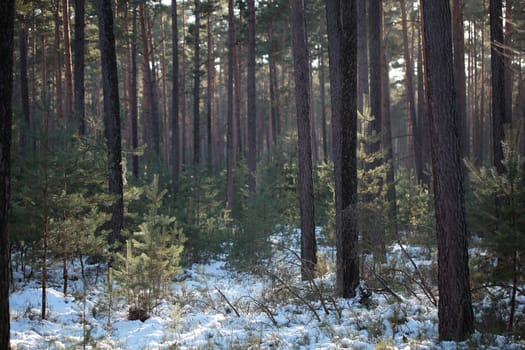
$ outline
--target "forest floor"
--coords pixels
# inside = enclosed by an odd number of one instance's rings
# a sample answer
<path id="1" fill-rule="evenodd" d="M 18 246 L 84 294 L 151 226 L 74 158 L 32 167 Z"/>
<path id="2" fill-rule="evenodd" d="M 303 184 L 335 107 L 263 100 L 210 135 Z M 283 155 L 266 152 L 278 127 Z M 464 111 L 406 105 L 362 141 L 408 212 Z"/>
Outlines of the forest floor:
<path id="1" fill-rule="evenodd" d="M 437 342 L 437 308 L 423 292 L 413 289 L 413 293 L 391 290 L 386 283 L 382 288 L 368 289 L 361 286 L 358 297 L 351 299 L 333 298 L 330 293 L 334 284 L 333 263 L 335 255 L 332 249 L 322 248 L 319 253 L 323 274 L 312 283 L 300 282 L 299 267 L 295 258 L 298 237 L 296 233 L 275 235 L 272 239 L 276 246 L 270 263 L 249 272 L 238 272 L 223 258 L 186 268 L 174 284 L 171 298 L 162 301 L 154 314 L 144 322 L 127 320 L 127 308 L 123 299 L 109 292 L 106 281 L 107 272 L 97 265 L 86 265 L 85 295 L 78 262 L 71 265 L 68 297 L 62 294 L 61 266 L 58 262 L 50 271 L 50 284 L 47 290 L 47 320 L 40 320 L 42 290 L 36 272 L 31 280 L 23 283 L 19 268 L 15 274 L 17 285 L 10 298 L 11 310 L 11 349 L 347 349 L 525 349 L 525 341 L 505 336 L 476 333 L 467 342 Z M 398 245 L 388 249 L 388 266 L 397 266 L 409 271 L 414 267 L 403 255 Z M 424 268 L 436 263 L 425 258 L 424 249 L 406 246 L 416 265 Z M 481 302 L 477 310 L 483 307 Z"/>

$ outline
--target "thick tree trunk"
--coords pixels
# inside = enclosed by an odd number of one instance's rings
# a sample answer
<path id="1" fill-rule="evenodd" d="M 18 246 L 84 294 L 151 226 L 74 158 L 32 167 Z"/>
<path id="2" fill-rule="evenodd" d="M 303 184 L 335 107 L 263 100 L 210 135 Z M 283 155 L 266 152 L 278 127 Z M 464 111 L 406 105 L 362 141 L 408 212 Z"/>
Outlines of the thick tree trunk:
<path id="1" fill-rule="evenodd" d="M 248 129 L 247 139 L 248 151 L 247 157 L 248 171 L 248 181 L 249 205 L 251 206 L 255 203 L 256 187 L 256 168 L 257 146 L 257 133 L 256 102 L 255 66 L 255 7 L 254 0 L 247 0 L 248 21 L 247 74 L 247 107 Z"/>
<path id="2" fill-rule="evenodd" d="M 109 193 L 115 197 L 115 201 L 111 207 L 110 233 L 108 239 L 111 246 L 117 241 L 122 241 L 121 231 L 123 227 L 123 216 L 124 212 L 123 199 L 123 182 L 121 162 L 121 145 L 120 112 L 116 55 L 115 46 L 115 40 L 113 28 L 113 13 L 111 5 L 111 0 L 97 0 L 97 10 L 102 70 L 102 76 L 104 99 L 104 117 L 105 135 L 108 151 L 109 183 Z"/>
<path id="3" fill-rule="evenodd" d="M 9 220 L 10 186 L 11 152 L 12 116 L 13 72 L 14 32 L 15 0 L 5 0 L 0 3 L 0 45 L 0 350 L 8 350 L 10 347 L 10 322 L 9 299 L 10 273 L 9 269 L 10 263 L 10 250 L 8 226 Z"/>
<path id="4" fill-rule="evenodd" d="M 84 136 L 87 132 L 85 117 L 85 107 L 84 68 L 84 60 L 85 44 L 84 33 L 85 13 L 84 0 L 75 0 L 75 28 L 73 48 L 74 54 L 74 107 L 75 119 L 79 126 L 79 134 Z"/>
<path id="5" fill-rule="evenodd" d="M 464 45 L 464 31 L 463 16 L 464 0 L 452 0 L 452 25 L 453 47 L 454 71 L 454 78 L 456 94 L 456 106 L 460 139 L 461 154 L 463 158 L 468 157 L 470 152 L 470 146 L 467 123 L 466 98 L 466 86 L 465 65 L 464 58 L 465 54 Z"/>
<path id="6" fill-rule="evenodd" d="M 179 62 L 178 39 L 177 7 L 177 0 L 172 0 L 171 18 L 172 32 L 172 78 L 173 82 L 172 95 L 172 155 L 172 167 L 173 177 L 172 182 L 173 190 L 173 194 L 175 198 L 178 191 L 180 166 L 180 138 L 179 115 L 179 93 L 180 89 L 179 84 Z"/>
<path id="7" fill-rule="evenodd" d="M 450 8 L 448 2 L 423 0 L 424 32 L 425 39 L 424 46 L 426 54 L 427 92 L 431 124 L 432 158 L 435 212 L 438 247 L 438 276 L 439 298 L 438 312 L 439 322 L 439 339 L 444 340 L 465 340 L 474 330 L 469 279 L 468 254 L 468 244 L 465 218 L 463 176 L 461 154 L 457 121 L 457 116 L 454 86 L 451 22 Z"/>
<path id="8" fill-rule="evenodd" d="M 503 50 L 503 45 L 504 41 L 503 34 L 502 11 L 502 0 L 490 0 L 489 8 L 490 16 L 491 59 L 492 106 L 493 133 L 492 137 L 493 147 L 493 159 L 494 165 L 499 173 L 504 173 L 504 167 L 502 163 L 503 157 L 503 151 L 501 142 L 504 140 L 504 124 L 510 123 L 509 116 L 506 115 L 506 104 L 505 100 L 506 94 L 505 90 L 506 86 L 505 81 L 505 70 Z"/>
<path id="9" fill-rule="evenodd" d="M 336 229 L 337 255 L 336 267 L 337 271 L 337 290 L 339 295 L 346 298 L 353 297 L 359 282 L 359 264 L 357 222 L 357 156 L 356 152 L 357 140 L 357 52 L 357 17 L 356 12 L 357 2 L 353 0 L 326 0 L 326 7 L 330 68 L 330 82 L 332 109 L 333 152 L 335 175 Z M 341 18 L 343 21 L 334 21 L 333 18 Z"/>
<path id="10" fill-rule="evenodd" d="M 368 57 L 368 43 L 367 7 L 368 1 L 357 1 L 357 36 L 358 40 L 357 53 L 357 61 L 358 91 L 357 96 L 358 110 L 362 112 L 365 95 L 368 102 L 369 92 L 369 80 Z"/>
<path id="11" fill-rule="evenodd" d="M 316 246 L 314 212 L 314 202 L 311 147 L 310 112 L 310 82 L 307 35 L 306 26 L 306 9 L 304 0 L 292 0 L 293 56 L 295 78 L 295 89 L 298 136 L 298 185 L 300 205 L 301 227 L 301 276 L 303 280 L 309 280 L 314 278 L 316 259 Z"/>

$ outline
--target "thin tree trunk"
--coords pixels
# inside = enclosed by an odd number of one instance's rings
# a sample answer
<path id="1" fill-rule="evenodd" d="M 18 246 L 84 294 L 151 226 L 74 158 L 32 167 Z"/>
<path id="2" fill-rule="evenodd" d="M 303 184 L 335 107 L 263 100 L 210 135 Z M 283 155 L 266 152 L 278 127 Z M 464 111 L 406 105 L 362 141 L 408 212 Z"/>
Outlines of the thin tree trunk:
<path id="1" fill-rule="evenodd" d="M 249 203 L 250 207 L 254 205 L 256 192 L 256 168 L 257 146 L 257 136 L 256 99 L 255 68 L 255 7 L 254 0 L 247 0 L 248 21 L 247 74 L 247 107 L 248 129 L 247 141 L 248 149 L 247 161 L 248 167 L 248 181 Z"/>
<path id="2" fill-rule="evenodd" d="M 474 330 L 473 317 L 469 279 L 468 254 L 468 243 L 465 217 L 463 177 L 461 154 L 457 121 L 457 105 L 455 99 L 452 48 L 451 19 L 449 2 L 423 0 L 424 30 L 425 39 L 427 91 L 431 124 L 433 179 L 436 226 L 438 246 L 438 276 L 439 298 L 438 312 L 439 322 L 439 340 L 464 341 Z"/>
<path id="3" fill-rule="evenodd" d="M 59 12 L 60 4 L 60 0 L 56 0 L 55 5 L 54 22 L 54 37 L 55 71 L 56 103 L 56 114 L 58 120 L 62 120 L 64 115 L 63 108 L 63 100 L 62 77 L 61 50 L 60 45 L 60 17 Z"/>
<path id="4" fill-rule="evenodd" d="M 85 119 L 85 99 L 84 76 L 84 63 L 85 41 L 84 37 L 85 11 L 84 0 L 75 0 L 75 28 L 73 49 L 74 53 L 74 107 L 75 119 L 78 123 L 79 127 L 79 134 L 84 136 L 87 132 L 87 129 Z"/>
<path id="5" fill-rule="evenodd" d="M 130 106 L 131 128 L 131 138 L 133 151 L 138 148 L 138 101 L 137 92 L 137 76 L 138 72 L 137 65 L 137 6 L 135 3 L 133 6 L 132 28 L 131 43 L 131 84 L 129 94 L 130 92 Z M 135 179 L 139 179 L 139 159 L 137 154 L 133 154 L 132 159 L 132 174 Z"/>
<path id="6" fill-rule="evenodd" d="M 214 50 L 212 27 L 212 22 L 211 18 L 212 14 L 210 11 L 207 16 L 207 49 L 208 53 L 207 72 L 208 73 L 207 80 L 207 163 L 208 173 L 211 174 L 213 166 L 213 140 L 214 142 L 213 131 L 214 98 L 215 82 L 215 66 L 213 50 Z"/>
<path id="7" fill-rule="evenodd" d="M 73 105 L 73 79 L 72 75 L 71 52 L 70 34 L 69 13 L 69 0 L 63 0 L 62 5 L 62 12 L 64 43 L 64 57 L 65 79 L 65 113 L 68 119 L 72 119 Z"/>
<path id="8" fill-rule="evenodd" d="M 19 33 L 19 40 L 20 62 L 20 83 L 23 120 L 23 125 L 20 129 L 20 144 L 22 148 L 28 145 L 29 134 L 29 130 L 31 130 L 31 116 L 29 95 L 28 72 L 27 60 L 28 54 L 27 50 L 28 32 L 27 27 L 23 23 Z"/>
<path id="9" fill-rule="evenodd" d="M 172 157 L 173 155 L 172 166 L 173 177 L 172 182 L 174 199 L 178 191 L 179 183 L 180 161 L 180 139 L 179 116 L 179 94 L 180 90 L 179 81 L 179 62 L 178 39 L 177 7 L 176 0 L 172 0 L 171 19 L 172 23 L 172 68 L 173 72 L 172 78 L 173 82 L 172 95 Z"/>
<path id="10" fill-rule="evenodd" d="M 504 41 L 503 34 L 502 11 L 502 0 L 490 0 L 489 10 L 490 14 L 491 61 L 492 102 L 493 140 L 493 161 L 498 173 L 502 174 L 505 170 L 502 162 L 503 158 L 503 151 L 501 142 L 504 140 L 504 124 L 510 123 L 509 116 L 506 115 L 506 104 L 505 99 L 506 95 L 505 70 L 503 50 L 503 45 Z"/>
<path id="11" fill-rule="evenodd" d="M 124 212 L 123 197 L 123 179 L 122 175 L 120 115 L 116 52 L 115 47 L 115 39 L 113 29 L 113 12 L 111 6 L 111 0 L 97 0 L 97 10 L 102 68 L 102 75 L 104 99 L 104 114 L 105 136 L 108 152 L 109 182 L 109 193 L 115 197 L 115 201 L 111 206 L 110 232 L 108 240 L 111 247 L 117 241 L 122 241 L 121 231 L 123 227 L 123 216 Z"/>
<path id="12" fill-rule="evenodd" d="M 358 62 L 357 65 L 358 69 L 357 73 L 358 77 L 358 91 L 357 96 L 358 102 L 358 110 L 362 112 L 365 95 L 367 100 L 369 95 L 369 79 L 368 56 L 368 39 L 367 32 L 368 34 L 367 15 L 367 7 L 368 1 L 357 1 L 357 6 L 356 10 L 358 14 L 357 17 L 357 38 L 358 36 L 357 57 Z"/>
<path id="13" fill-rule="evenodd" d="M 301 276 L 303 280 L 310 280 L 314 278 L 316 261 L 316 245 L 314 211 L 314 201 L 312 167 L 311 133 L 310 126 L 310 82 L 306 20 L 306 6 L 304 0 L 292 0 L 293 58 L 294 64 L 296 105 L 298 136 L 298 185 L 300 205 L 301 227 Z"/>
<path id="14" fill-rule="evenodd" d="M 327 163 L 329 156 L 328 151 L 327 128 L 326 102 L 325 83 L 325 71 L 324 56 L 324 52 L 322 44 L 320 45 L 319 62 L 319 78 L 320 92 L 321 124 L 322 138 L 323 156 L 324 162 Z"/>
<path id="15" fill-rule="evenodd" d="M 162 128 L 163 160 L 164 168 L 167 169 L 169 168 L 170 158 L 170 154 L 169 131 L 170 131 L 168 115 L 168 103 L 167 82 L 166 75 L 167 77 L 166 61 L 165 36 L 164 19 L 164 15 L 161 11 L 159 14 L 159 22 L 161 37 L 161 67 L 162 71 L 161 75 L 162 93 L 162 109 L 163 123 Z"/>
<path id="16" fill-rule="evenodd" d="M 193 98 L 194 107 L 193 134 L 193 164 L 200 164 L 200 42 L 199 38 L 200 20 L 200 0 L 195 0 L 194 17 L 195 15 L 194 38 L 194 75 Z"/>
<path id="17" fill-rule="evenodd" d="M 241 62 L 240 55 L 241 47 L 239 43 L 236 43 L 234 55 L 234 86 L 235 90 L 234 94 L 235 98 L 234 105 L 235 120 L 237 155 L 237 160 L 244 158 L 244 145 L 243 130 L 241 116 Z"/>
<path id="18" fill-rule="evenodd" d="M 11 156 L 12 121 L 13 68 L 15 1 L 11 0 L 5 0 L 0 3 L 0 45 L 0 330 L 0 350 L 8 350 L 10 346 L 10 319 L 9 298 L 10 276 L 10 249 L 8 228 L 9 218 L 10 188 Z"/>
<path id="19" fill-rule="evenodd" d="M 235 158 L 234 130 L 233 107 L 233 98 L 234 70 L 235 42 L 234 11 L 233 0 L 228 0 L 228 63 L 227 98 L 227 172 L 226 195 L 226 208 L 231 212 L 233 205 L 234 196 L 233 179 L 233 173 Z"/>

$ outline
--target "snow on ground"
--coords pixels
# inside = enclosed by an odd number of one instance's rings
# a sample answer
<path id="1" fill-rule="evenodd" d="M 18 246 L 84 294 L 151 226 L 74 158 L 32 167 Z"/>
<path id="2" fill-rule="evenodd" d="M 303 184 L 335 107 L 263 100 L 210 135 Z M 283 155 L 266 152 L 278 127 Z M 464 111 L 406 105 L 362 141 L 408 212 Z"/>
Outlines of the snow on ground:
<path id="1" fill-rule="evenodd" d="M 225 261 L 214 261 L 204 264 L 196 264 L 182 274 L 179 281 L 173 284 L 173 298 L 162 303 L 154 315 L 144 322 L 127 320 L 126 307 L 122 300 L 114 299 L 109 313 L 109 294 L 101 272 L 95 285 L 96 264 L 87 266 L 88 276 L 84 301 L 82 280 L 70 281 L 69 295 L 65 298 L 60 291 L 60 267 L 51 270 L 52 285 L 47 289 L 47 320 L 40 320 L 42 289 L 35 280 L 19 287 L 11 296 L 11 339 L 13 349 L 289 349 L 437 349 L 479 348 L 484 346 L 479 333 L 471 341 L 460 343 L 447 342 L 437 343 L 437 310 L 425 297 L 403 296 L 400 301 L 390 294 L 371 293 L 366 303 L 360 303 L 358 298 L 348 300 L 331 298 L 329 293 L 323 292 L 323 286 L 333 285 L 333 274 L 316 279 L 315 288 L 298 280 L 298 266 L 285 265 L 293 252 L 284 250 L 277 253 L 272 265 L 256 273 L 237 272 L 230 269 Z M 525 344 L 502 337 L 493 338 L 491 348 L 525 349 Z M 417 260 L 422 266 L 430 264 L 420 256 Z M 70 274 L 78 276 L 78 266 L 74 265 Z M 399 256 L 399 248 L 392 247 L 391 254 Z M 408 247 L 409 253 L 417 253 L 417 248 Z M 277 237 L 275 242 L 283 242 L 283 237 Z M 308 297 L 308 290 L 315 292 Z"/>

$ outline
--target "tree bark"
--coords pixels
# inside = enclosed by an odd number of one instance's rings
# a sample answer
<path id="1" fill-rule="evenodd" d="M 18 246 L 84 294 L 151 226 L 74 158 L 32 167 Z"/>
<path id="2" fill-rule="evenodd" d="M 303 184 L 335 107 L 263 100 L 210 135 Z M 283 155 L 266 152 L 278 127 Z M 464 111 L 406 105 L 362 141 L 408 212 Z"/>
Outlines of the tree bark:
<path id="1" fill-rule="evenodd" d="M 110 245 L 123 240 L 121 233 L 123 226 L 123 216 L 124 212 L 123 199 L 123 182 L 121 162 L 121 144 L 120 113 L 116 54 L 115 45 L 115 40 L 113 28 L 113 17 L 112 4 L 111 0 L 97 0 L 97 10 L 102 70 L 102 83 L 104 98 L 104 116 L 105 136 L 108 152 L 109 182 L 109 193 L 115 197 L 115 200 L 111 207 L 110 233 L 108 239 Z"/>
<path id="2" fill-rule="evenodd" d="M 165 34 L 164 21 L 163 19 L 164 15 L 161 11 L 159 14 L 159 22 L 161 37 L 161 66 L 162 72 L 161 76 L 162 92 L 162 111 L 163 121 L 162 125 L 163 163 L 165 170 L 169 169 L 170 155 L 169 132 L 170 130 L 168 114 L 168 105 L 167 80 L 166 78 L 167 74 L 166 63 Z"/>
<path id="3" fill-rule="evenodd" d="M 297 122 L 298 134 L 298 185 L 300 205 L 301 227 L 301 276 L 303 280 L 312 280 L 315 274 L 316 256 L 316 246 L 314 212 L 314 201 L 312 167 L 311 133 L 310 126 L 310 81 L 307 34 L 306 25 L 306 8 L 304 0 L 292 0 L 293 56 L 294 67 Z"/>
<path id="4" fill-rule="evenodd" d="M 492 137 L 493 147 L 493 162 L 499 174 L 503 173 L 505 169 L 502 163 L 503 157 L 503 151 L 501 142 L 504 140 L 504 124 L 510 123 L 509 116 L 506 115 L 506 104 L 505 100 L 506 94 L 505 90 L 506 86 L 505 81 L 505 70 L 503 50 L 503 45 L 504 41 L 503 34 L 502 11 L 502 0 L 490 0 L 489 8 L 490 16 L 491 59 L 491 73 L 492 95 L 492 109 L 493 133 Z"/>
<path id="5" fill-rule="evenodd" d="M 172 182 L 174 199 L 178 191 L 180 166 L 180 138 L 179 115 L 179 94 L 180 90 L 179 81 L 179 62 L 178 39 L 177 7 L 176 0 L 172 0 L 171 18 L 172 32 L 172 79 L 173 81 L 172 94 L 172 167 L 173 177 Z"/>
<path id="6" fill-rule="evenodd" d="M 133 151 L 138 148 L 138 108 L 137 85 L 137 37 L 137 6 L 135 3 L 133 6 L 132 30 L 131 43 L 131 72 L 130 101 L 131 132 L 131 138 Z M 135 179 L 139 178 L 139 156 L 133 153 L 132 160 L 132 174 Z"/>
<path id="7" fill-rule="evenodd" d="M 327 129 L 326 99 L 325 86 L 325 75 L 324 52 L 323 46 L 321 43 L 320 47 L 319 60 L 319 78 L 320 92 L 321 124 L 322 140 L 323 156 L 324 162 L 327 163 L 329 158 L 328 150 Z"/>
<path id="8" fill-rule="evenodd" d="M 336 231 L 337 256 L 336 261 L 337 290 L 339 295 L 346 298 L 355 296 L 355 290 L 359 283 L 359 266 L 357 220 L 357 156 L 356 152 L 357 142 L 357 47 L 358 43 L 357 32 L 357 17 L 356 12 L 357 4 L 356 0 L 327 0 L 326 5 L 331 95 L 332 111 L 333 151 L 335 175 Z M 341 21 L 334 21 L 333 18 L 341 18 Z"/>
<path id="9" fill-rule="evenodd" d="M 194 36 L 194 75 L 193 98 L 194 107 L 193 134 L 193 162 L 195 165 L 200 163 L 200 92 L 200 42 L 199 38 L 200 26 L 200 0 L 195 0 L 194 17 L 195 15 Z"/>
<path id="10" fill-rule="evenodd" d="M 64 57 L 65 79 L 65 113 L 68 119 L 72 119 L 73 107 L 73 82 L 71 62 L 71 48 L 70 35 L 69 12 L 69 0 L 62 0 L 62 18 L 63 22 L 64 44 Z"/>
<path id="11" fill-rule="evenodd" d="M 439 339 L 444 340 L 464 341 L 474 330 L 469 278 L 467 233 L 465 219 L 463 173 L 457 119 L 457 108 L 454 84 L 452 47 L 451 18 L 449 3 L 444 1 L 423 0 L 424 32 L 424 47 L 426 54 L 427 92 L 431 124 L 432 159 L 435 212 L 438 247 L 438 274 L 439 300 L 438 310 L 439 324 Z"/>
<path id="12" fill-rule="evenodd" d="M 58 120 L 62 120 L 64 115 L 63 106 L 63 99 L 62 76 L 61 51 L 60 46 L 60 17 L 59 13 L 60 5 L 60 0 L 56 0 L 55 4 L 54 17 L 54 51 L 55 69 L 56 107 L 56 114 Z"/>
<path id="13" fill-rule="evenodd" d="M 9 220 L 10 186 L 11 156 L 12 116 L 13 74 L 14 30 L 15 0 L 5 0 L 0 3 L 0 45 L 0 350 L 8 350 L 10 346 L 10 322 L 9 299 L 10 273 L 9 269 L 10 263 L 10 250 L 8 224 Z"/>
<path id="14" fill-rule="evenodd" d="M 28 72 L 27 60 L 28 54 L 27 46 L 28 34 L 27 28 L 24 23 L 19 32 L 19 42 L 20 64 L 20 87 L 23 118 L 23 125 L 20 129 L 20 144 L 22 148 L 28 145 L 29 133 L 31 129 L 31 115 L 29 95 Z"/>
<path id="15" fill-rule="evenodd" d="M 231 212 L 233 205 L 234 196 L 233 179 L 234 163 L 236 158 L 235 155 L 234 132 L 233 105 L 233 98 L 234 70 L 235 42 L 234 11 L 233 0 L 228 0 L 228 63 L 227 94 L 227 172 L 226 195 L 226 208 Z"/>
<path id="16" fill-rule="evenodd" d="M 213 133 L 214 96 L 215 84 L 215 75 L 214 48 L 212 28 L 212 19 L 211 21 L 212 14 L 211 9 L 207 16 L 207 49 L 208 53 L 207 58 L 207 74 L 208 72 L 207 81 L 207 110 L 206 114 L 207 124 L 207 164 L 208 172 L 211 176 L 213 165 L 213 144 L 214 140 Z"/>
<path id="17" fill-rule="evenodd" d="M 358 100 L 358 110 L 361 111 L 363 110 L 364 97 L 366 96 L 367 100 L 369 95 L 369 80 L 368 57 L 368 39 L 367 32 L 368 34 L 367 23 L 367 7 L 368 1 L 357 1 L 357 6 L 356 10 L 358 14 L 357 17 L 357 38 L 358 36 L 357 56 L 358 64 L 357 62 L 358 88 L 357 98 Z"/>
<path id="18" fill-rule="evenodd" d="M 85 38 L 84 40 L 85 11 L 84 0 L 75 0 L 75 27 L 73 48 L 74 54 L 74 107 L 75 119 L 78 123 L 79 127 L 79 134 L 84 136 L 87 132 L 87 129 L 85 119 L 85 101 L 84 72 L 84 66 Z"/>
<path id="19" fill-rule="evenodd" d="M 248 133 L 247 137 L 248 151 L 247 159 L 248 167 L 248 181 L 249 203 L 250 206 L 254 205 L 256 192 L 256 169 L 257 147 L 257 136 L 256 99 L 255 68 L 255 7 L 254 0 L 247 0 L 248 21 L 247 74 L 247 103 Z"/>

